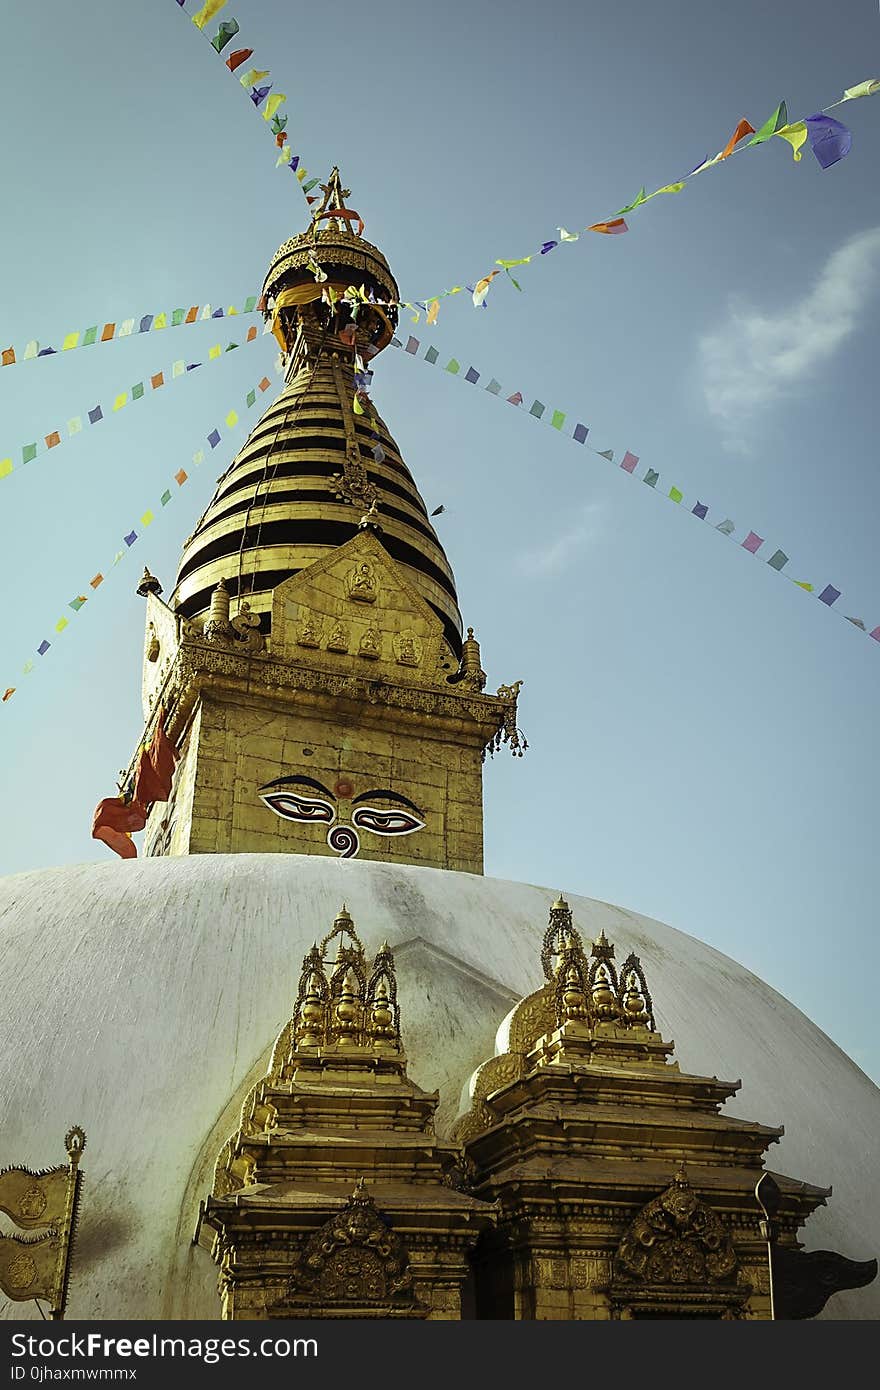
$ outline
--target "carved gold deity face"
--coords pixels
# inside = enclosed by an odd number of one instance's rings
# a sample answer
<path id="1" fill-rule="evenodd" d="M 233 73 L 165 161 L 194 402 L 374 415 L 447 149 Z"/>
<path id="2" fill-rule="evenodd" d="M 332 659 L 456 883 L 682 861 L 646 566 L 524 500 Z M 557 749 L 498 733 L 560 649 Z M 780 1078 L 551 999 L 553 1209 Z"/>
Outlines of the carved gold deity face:
<path id="1" fill-rule="evenodd" d="M 360 847 L 359 831 L 386 837 L 412 834 L 424 828 L 425 822 L 419 809 L 406 797 L 389 789 L 375 789 L 353 796 L 353 785 L 345 779 L 339 779 L 334 792 L 315 779 L 304 775 L 293 775 L 276 779 L 260 788 L 258 794 L 263 803 L 280 818 L 304 824 L 311 823 L 328 826 L 327 843 L 340 857 L 356 857 Z M 351 801 L 350 824 L 338 822 L 340 800 Z"/>

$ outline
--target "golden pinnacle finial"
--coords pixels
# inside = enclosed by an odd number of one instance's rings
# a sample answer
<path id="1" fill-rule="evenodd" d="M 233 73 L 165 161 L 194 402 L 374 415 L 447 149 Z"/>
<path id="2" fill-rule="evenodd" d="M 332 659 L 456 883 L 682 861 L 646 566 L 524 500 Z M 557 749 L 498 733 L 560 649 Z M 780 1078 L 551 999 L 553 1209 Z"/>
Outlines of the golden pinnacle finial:
<path id="1" fill-rule="evenodd" d="M 556 900 L 552 905 L 551 911 L 567 911 L 569 906 L 561 891 Z"/>
<path id="2" fill-rule="evenodd" d="M 685 1160 L 681 1159 L 673 1179 L 675 1185 L 679 1187 L 685 1187 L 689 1186 L 689 1182 Z"/>
<path id="3" fill-rule="evenodd" d="M 163 591 L 162 587 L 158 579 L 145 566 L 143 575 L 135 591 L 139 596 L 144 597 L 151 593 L 159 597 Z"/>

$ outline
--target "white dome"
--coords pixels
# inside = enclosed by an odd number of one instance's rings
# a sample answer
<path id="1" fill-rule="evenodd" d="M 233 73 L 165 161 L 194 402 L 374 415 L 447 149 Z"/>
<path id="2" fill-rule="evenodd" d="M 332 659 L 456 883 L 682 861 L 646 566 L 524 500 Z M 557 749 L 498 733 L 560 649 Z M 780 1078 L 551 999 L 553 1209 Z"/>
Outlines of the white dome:
<path id="1" fill-rule="evenodd" d="M 298 855 L 201 856 L 81 865 L 0 879 L 3 1056 L 0 1060 L 0 1166 L 23 1163 L 38 1169 L 64 1162 L 63 1135 L 74 1122 L 87 1131 L 81 1213 L 68 1308 L 70 1318 L 217 1317 L 216 1271 L 207 1253 L 190 1245 L 200 1199 L 208 1193 L 216 1154 L 236 1125 L 243 1094 L 265 1069 L 271 1044 L 290 1015 L 303 954 L 328 928 L 344 899 L 369 951 L 387 938 L 396 955 L 404 1037 L 412 1079 L 441 1093 L 441 1124 L 449 1124 L 470 1072 L 493 1052 L 496 1029 L 516 999 L 540 985 L 540 942 L 556 890 L 441 870 Z M 724 1112 L 786 1129 L 784 1139 L 767 1154 L 772 1169 L 835 1191 L 805 1226 L 805 1244 L 864 1261 L 880 1253 L 876 1174 L 880 1142 L 880 1090 L 796 1008 L 743 967 L 691 937 L 623 909 L 566 893 L 581 933 L 594 938 L 603 927 L 621 956 L 634 949 L 642 957 L 662 1034 L 674 1040 L 681 1070 L 744 1082 Z M 829 1318 L 880 1318 L 880 1282 L 836 1295 L 825 1310 Z M 38 1316 L 33 1304 L 5 1304 L 5 1318 Z"/>

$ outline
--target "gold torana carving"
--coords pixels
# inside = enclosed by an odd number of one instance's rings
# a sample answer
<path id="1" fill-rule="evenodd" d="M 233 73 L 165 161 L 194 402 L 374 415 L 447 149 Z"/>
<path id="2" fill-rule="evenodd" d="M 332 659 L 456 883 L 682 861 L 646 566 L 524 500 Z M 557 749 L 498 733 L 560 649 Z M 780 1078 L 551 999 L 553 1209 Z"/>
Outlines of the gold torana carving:
<path id="1" fill-rule="evenodd" d="M 615 1277 L 651 1285 L 714 1284 L 736 1278 L 737 1258 L 730 1238 L 716 1215 L 691 1189 L 683 1164 L 676 1174 L 672 1185 L 646 1205 L 630 1224 L 619 1245 L 614 1266 Z"/>

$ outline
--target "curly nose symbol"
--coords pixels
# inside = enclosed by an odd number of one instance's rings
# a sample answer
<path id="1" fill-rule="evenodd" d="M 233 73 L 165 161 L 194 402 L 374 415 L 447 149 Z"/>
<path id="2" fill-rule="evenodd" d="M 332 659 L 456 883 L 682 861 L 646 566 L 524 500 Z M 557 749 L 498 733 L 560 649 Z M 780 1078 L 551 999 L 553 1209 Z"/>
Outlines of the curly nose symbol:
<path id="1" fill-rule="evenodd" d="M 353 827 L 345 825 L 336 825 L 328 832 L 327 843 L 339 856 L 347 858 L 355 856 L 359 849 L 360 840 L 356 831 Z"/>

